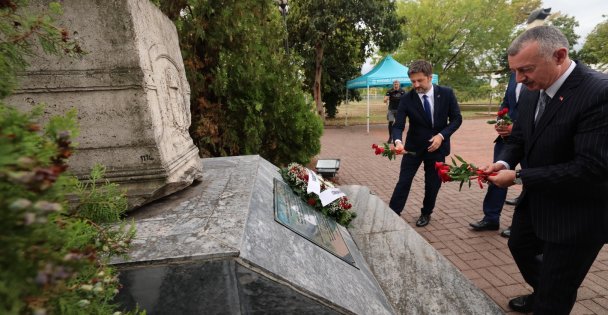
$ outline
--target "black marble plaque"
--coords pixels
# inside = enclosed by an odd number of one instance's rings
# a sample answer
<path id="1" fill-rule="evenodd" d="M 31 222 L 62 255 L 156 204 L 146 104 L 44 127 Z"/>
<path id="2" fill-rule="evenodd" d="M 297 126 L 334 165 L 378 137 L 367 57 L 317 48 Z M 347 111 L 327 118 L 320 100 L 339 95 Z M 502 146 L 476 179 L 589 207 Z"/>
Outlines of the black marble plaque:
<path id="1" fill-rule="evenodd" d="M 275 220 L 303 237 L 348 263 L 356 267 L 355 262 L 341 234 L 336 222 L 322 213 L 314 209 L 293 192 L 289 185 L 275 178 L 274 181 L 274 200 Z"/>

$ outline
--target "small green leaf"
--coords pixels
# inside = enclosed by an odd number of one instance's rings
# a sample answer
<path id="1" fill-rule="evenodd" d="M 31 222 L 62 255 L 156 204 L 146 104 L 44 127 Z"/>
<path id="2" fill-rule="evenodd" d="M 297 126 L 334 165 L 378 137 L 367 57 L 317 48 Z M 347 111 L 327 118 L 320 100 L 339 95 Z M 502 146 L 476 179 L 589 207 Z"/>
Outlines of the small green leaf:
<path id="1" fill-rule="evenodd" d="M 60 3 L 55 1 L 50 3 L 49 4 L 49 10 L 51 14 L 60 15 L 62 14 L 62 8 Z"/>

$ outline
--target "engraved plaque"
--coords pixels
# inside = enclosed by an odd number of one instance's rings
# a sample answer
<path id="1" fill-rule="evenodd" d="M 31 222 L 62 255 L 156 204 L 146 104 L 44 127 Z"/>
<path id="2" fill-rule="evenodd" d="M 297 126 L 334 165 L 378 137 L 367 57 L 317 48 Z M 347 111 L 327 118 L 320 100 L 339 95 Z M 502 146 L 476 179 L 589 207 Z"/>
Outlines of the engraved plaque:
<path id="1" fill-rule="evenodd" d="M 355 262 L 341 234 L 336 222 L 331 219 L 304 202 L 299 196 L 297 196 L 287 184 L 275 178 L 274 181 L 274 200 L 275 220 L 293 231 L 348 263 L 356 267 Z"/>

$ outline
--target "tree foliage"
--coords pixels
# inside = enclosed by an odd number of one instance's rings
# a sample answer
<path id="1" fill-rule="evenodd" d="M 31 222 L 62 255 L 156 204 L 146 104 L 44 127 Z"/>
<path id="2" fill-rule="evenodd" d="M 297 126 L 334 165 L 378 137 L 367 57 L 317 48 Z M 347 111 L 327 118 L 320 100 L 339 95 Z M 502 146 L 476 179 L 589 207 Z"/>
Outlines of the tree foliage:
<path id="1" fill-rule="evenodd" d="M 303 65 L 305 76 L 305 82 L 315 101 L 317 112 L 320 116 L 324 115 L 323 102 L 327 108 L 327 115 L 331 117 L 335 114 L 336 108 L 345 97 L 345 82 L 359 75 L 360 66 L 373 51 L 372 47 L 377 46 L 382 50 L 389 51 L 397 47 L 402 37 L 398 27 L 400 22 L 396 14 L 394 1 L 384 0 L 355 1 L 337 0 L 304 0 L 290 2 L 290 9 L 288 17 L 288 26 L 290 42 L 294 51 L 298 52 L 304 59 Z"/>
<path id="2" fill-rule="evenodd" d="M 607 19 L 597 25 L 587 37 L 585 43 L 580 52 L 581 59 L 586 63 L 597 66 L 601 70 L 607 71 L 608 67 L 608 19 Z"/>
<path id="3" fill-rule="evenodd" d="M 554 26 L 559 29 L 565 36 L 567 38 L 570 45 L 569 52 L 570 57 L 574 59 L 578 59 L 578 52 L 574 48 L 577 44 L 580 37 L 575 31 L 575 27 L 579 27 L 579 22 L 573 17 L 566 14 L 557 14 L 555 15 L 551 15 L 548 19 L 547 24 Z"/>
<path id="4" fill-rule="evenodd" d="M 246 154 L 258 154 L 276 164 L 284 164 L 294 161 L 306 163 L 320 150 L 321 122 L 312 112 L 303 92 L 296 58 L 288 58 L 283 50 L 284 26 L 275 2 L 267 0 L 236 0 L 216 1 L 194 0 L 158 0 L 157 4 L 177 25 L 187 75 L 192 91 L 192 121 L 191 134 L 202 156 L 220 156 Z"/>
<path id="5" fill-rule="evenodd" d="M 103 167 L 94 168 L 89 184 L 80 183 L 73 177 L 66 175 L 67 161 L 73 150 L 72 138 L 77 135 L 76 111 L 67 112 L 64 117 L 51 117 L 45 125 L 39 123 L 43 108 L 38 106 L 30 113 L 22 113 L 2 101 L 16 86 L 15 74 L 27 66 L 26 58 L 39 43 L 44 51 L 51 53 L 82 54 L 77 42 L 69 38 L 67 30 L 56 26 L 53 18 L 62 13 L 60 5 L 54 2 L 50 4 L 49 11 L 35 15 L 25 12 L 26 1 L 0 1 L 0 241 L 0 314 L 112 314 L 116 307 L 112 301 L 119 287 L 116 271 L 107 264 L 111 256 L 125 253 L 134 234 L 133 228 L 124 224 L 115 226 L 107 224 L 117 221 L 126 210 L 126 198 L 116 185 L 105 185 L 102 180 Z M 68 205 L 68 194 L 74 202 Z"/>
<path id="6" fill-rule="evenodd" d="M 488 89 L 490 74 L 497 72 L 505 72 L 505 50 L 517 32 L 517 26 L 523 23 L 532 9 L 539 5 L 541 1 L 515 1 L 465 0 L 449 1 L 421 0 L 399 2 L 398 14 L 406 19 L 406 23 L 401 25 L 402 31 L 407 36 L 393 57 L 406 65 L 417 59 L 424 59 L 431 62 L 442 83 L 451 86 L 459 91 L 459 99 L 463 99 L 484 96 L 479 94 Z"/>
<path id="7" fill-rule="evenodd" d="M 32 54 L 32 47 L 39 44 L 46 53 L 64 53 L 70 55 L 79 54 L 83 52 L 78 43 L 70 38 L 67 30 L 52 23 L 53 19 L 63 13 L 59 2 L 50 2 L 47 12 L 40 14 L 21 14 L 17 9 L 21 8 L 28 2 L 23 0 L 6 0 L 0 2 L 0 99 L 11 93 L 17 84 L 16 75 L 19 71 L 23 71 L 26 65 L 26 57 Z"/>

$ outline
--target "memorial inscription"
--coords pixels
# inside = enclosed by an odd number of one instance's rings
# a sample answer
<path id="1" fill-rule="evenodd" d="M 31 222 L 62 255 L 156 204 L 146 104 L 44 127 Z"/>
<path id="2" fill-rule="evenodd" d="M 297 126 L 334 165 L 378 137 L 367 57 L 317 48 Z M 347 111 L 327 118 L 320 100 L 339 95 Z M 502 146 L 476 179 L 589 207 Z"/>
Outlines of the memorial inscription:
<path id="1" fill-rule="evenodd" d="M 275 220 L 308 240 L 348 263 L 357 268 L 354 260 L 341 234 L 336 222 L 314 209 L 309 205 L 304 202 L 301 198 L 294 194 L 289 186 L 283 182 L 274 178 L 274 208 Z"/>

